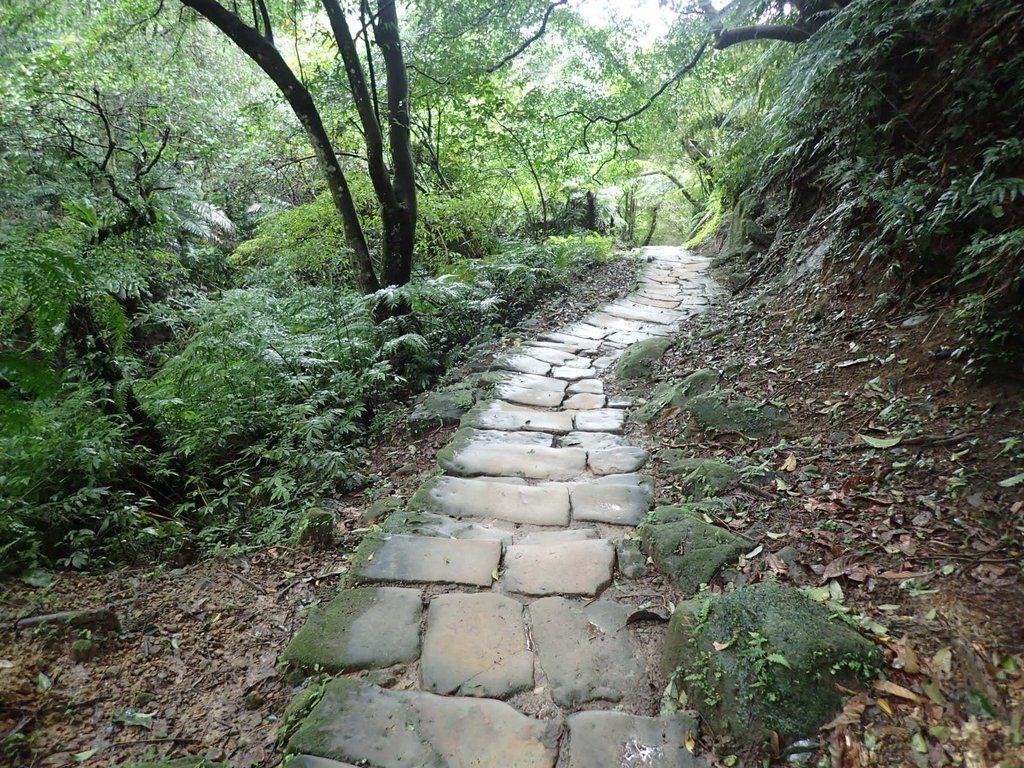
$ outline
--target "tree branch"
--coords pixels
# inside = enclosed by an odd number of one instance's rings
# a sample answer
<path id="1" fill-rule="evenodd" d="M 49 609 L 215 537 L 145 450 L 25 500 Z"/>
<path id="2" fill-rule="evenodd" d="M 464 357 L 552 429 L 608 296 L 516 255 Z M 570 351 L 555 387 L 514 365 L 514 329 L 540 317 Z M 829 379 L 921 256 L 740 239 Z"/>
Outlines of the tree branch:
<path id="1" fill-rule="evenodd" d="M 538 30 L 532 35 L 528 37 L 514 50 L 496 63 L 485 70 L 489 74 L 495 72 L 513 60 L 525 51 L 545 33 L 549 21 L 552 14 L 558 7 L 566 5 L 569 0 L 557 0 L 548 6 L 545 12 Z"/>
<path id="2" fill-rule="evenodd" d="M 785 25 L 754 25 L 722 30 L 718 35 L 714 47 L 720 51 L 733 45 L 754 40 L 774 40 L 792 43 L 800 43 L 808 39 L 809 33 L 797 27 Z"/>

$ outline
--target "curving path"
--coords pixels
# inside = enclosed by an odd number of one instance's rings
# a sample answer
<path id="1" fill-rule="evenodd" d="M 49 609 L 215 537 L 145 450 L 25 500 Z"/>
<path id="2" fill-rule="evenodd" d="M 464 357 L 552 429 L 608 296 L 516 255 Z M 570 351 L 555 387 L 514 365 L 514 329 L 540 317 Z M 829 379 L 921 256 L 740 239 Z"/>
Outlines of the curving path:
<path id="1" fill-rule="evenodd" d="M 660 634 L 630 619 L 647 598 L 630 578 L 645 570 L 629 538 L 652 504 L 653 482 L 641 473 L 649 455 L 622 438 L 627 401 L 606 396 L 601 377 L 627 345 L 653 336 L 673 334 L 679 322 L 705 309 L 713 288 L 705 260 L 676 247 L 649 247 L 643 252 L 649 263 L 636 292 L 557 332 L 547 333 L 498 359 L 493 367 L 502 371 L 496 399 L 470 411 L 450 444 L 438 456 L 443 473 L 429 480 L 413 498 L 404 533 L 385 536 L 357 573 L 364 586 L 343 590 L 335 601 L 312 615 L 285 654 L 293 662 L 348 674 L 327 684 L 325 695 L 292 738 L 289 748 L 302 754 L 293 768 L 472 766 L 500 768 L 705 766 L 685 748 L 694 721 L 681 714 L 658 718 Z"/>

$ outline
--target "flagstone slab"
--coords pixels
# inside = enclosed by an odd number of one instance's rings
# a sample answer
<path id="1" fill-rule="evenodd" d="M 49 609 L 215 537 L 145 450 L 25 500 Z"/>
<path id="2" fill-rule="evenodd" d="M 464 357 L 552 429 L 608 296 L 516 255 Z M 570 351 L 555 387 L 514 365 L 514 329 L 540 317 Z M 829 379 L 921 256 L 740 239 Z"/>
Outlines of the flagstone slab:
<path id="1" fill-rule="evenodd" d="M 576 416 L 574 421 L 576 430 L 617 433 L 622 432 L 625 421 L 625 413 L 620 409 L 611 409 L 605 408 L 579 412 Z"/>
<path id="2" fill-rule="evenodd" d="M 305 669 L 321 668 L 329 673 L 383 667 L 413 661 L 420 656 L 419 626 L 422 609 L 422 592 L 417 589 L 390 587 L 359 587 L 342 590 L 331 602 L 313 609 L 302 628 L 294 636 L 282 656 L 290 665 Z"/>
<path id="3" fill-rule="evenodd" d="M 472 410 L 463 417 L 461 425 L 488 430 L 517 431 L 536 431 L 554 433 L 567 433 L 573 429 L 573 414 L 560 411 L 547 411 L 495 401 L 484 407 Z"/>
<path id="4" fill-rule="evenodd" d="M 567 381 L 551 378 L 550 376 L 541 376 L 532 374 L 512 373 L 507 373 L 499 383 L 533 389 L 540 389 L 560 392 L 564 392 L 569 383 Z"/>
<path id="5" fill-rule="evenodd" d="M 478 539 L 498 541 L 504 545 L 512 543 L 513 532 L 496 526 L 467 522 L 448 515 L 421 510 L 406 515 L 405 523 L 401 529 L 402 534 L 459 539 Z"/>
<path id="6" fill-rule="evenodd" d="M 508 430 L 478 429 L 461 427 L 453 436 L 446 448 L 465 445 L 472 443 L 479 444 L 521 445 L 550 447 L 554 444 L 555 436 L 547 433 L 523 430 Z"/>
<path id="7" fill-rule="evenodd" d="M 565 485 L 530 486 L 523 484 L 513 484 L 490 479 L 471 479 L 444 476 L 431 479 L 420 488 L 411 501 L 411 505 L 438 511 L 450 516 L 503 520 L 516 523 L 549 526 L 566 526 L 569 521 L 569 493 Z"/>
<path id="8" fill-rule="evenodd" d="M 473 766 L 501 766 L 505 768 L 554 768 L 563 726 L 562 720 L 536 720 L 523 715 L 505 703 L 489 699 L 443 696 L 421 691 L 391 690 L 340 677 L 327 683 L 323 697 L 289 741 L 289 751 L 379 768 L 459 768 Z"/>
<path id="9" fill-rule="evenodd" d="M 587 432 L 575 431 L 557 438 L 557 444 L 561 447 L 579 447 L 588 450 L 598 450 L 617 447 L 626 444 L 622 436 L 609 433 L 597 432 Z"/>
<path id="10" fill-rule="evenodd" d="M 678 307 L 680 303 L 679 298 L 671 299 L 657 299 L 645 297 L 643 294 L 632 294 L 631 298 L 634 303 L 642 305 L 650 306 L 655 308 L 674 309 Z"/>
<path id="11" fill-rule="evenodd" d="M 583 350 L 578 344 L 572 344 L 564 342 L 548 341 L 542 339 L 531 342 L 531 346 L 536 347 L 542 347 L 572 354 L 576 354 Z"/>
<path id="12" fill-rule="evenodd" d="M 495 368 L 536 375 L 544 375 L 548 374 L 551 368 L 551 364 L 542 361 L 530 356 L 522 355 L 514 355 L 497 358 L 493 364 Z"/>
<path id="13" fill-rule="evenodd" d="M 551 376 L 568 381 L 574 381 L 593 377 L 593 368 L 582 368 L 570 366 L 555 366 L 551 372 Z"/>
<path id="14" fill-rule="evenodd" d="M 563 403 L 564 408 L 572 410 L 591 410 L 605 407 L 607 399 L 603 394 L 581 393 L 570 395 Z"/>
<path id="15" fill-rule="evenodd" d="M 591 472 L 598 475 L 607 475 L 631 473 L 640 469 L 649 460 L 649 453 L 641 448 L 626 445 L 618 447 L 592 450 L 588 452 L 588 466 Z"/>
<path id="16" fill-rule="evenodd" d="M 568 719 L 568 759 L 564 768 L 595 768 L 599 766 L 658 768 L 708 768 L 710 764 L 706 760 L 694 756 L 686 747 L 687 740 L 697 732 L 697 720 L 680 713 L 659 717 L 643 717 L 615 711 L 585 711 L 570 715 Z"/>
<path id="17" fill-rule="evenodd" d="M 524 535 L 517 543 L 523 545 L 546 545 L 597 539 L 601 536 L 595 528 L 574 528 L 557 531 L 548 531 L 532 532 Z"/>
<path id="18" fill-rule="evenodd" d="M 467 477 L 483 475 L 517 477 L 546 480 L 571 480 L 582 474 L 586 468 L 586 452 L 577 448 L 553 448 L 540 446 L 488 443 L 469 443 L 450 453 L 446 450 L 439 453 L 439 465 L 446 471 L 452 474 Z"/>
<path id="19" fill-rule="evenodd" d="M 643 521 L 653 502 L 653 495 L 648 487 L 637 485 L 630 485 L 587 483 L 579 483 L 572 486 L 570 492 L 573 520 L 578 521 L 598 522 L 617 525 L 636 525 Z"/>
<path id="20" fill-rule="evenodd" d="M 453 583 L 488 587 L 492 582 L 492 576 L 501 558 L 502 546 L 499 541 L 453 539 L 400 535 L 392 535 L 385 538 L 369 560 L 359 567 L 358 576 L 365 581 Z"/>
<path id="21" fill-rule="evenodd" d="M 499 384 L 496 389 L 498 396 L 504 401 L 521 405 L 546 408 L 555 408 L 561 405 L 564 397 L 563 392 L 541 389 L 526 388 L 505 384 Z"/>
<path id="22" fill-rule="evenodd" d="M 558 342 L 576 346 L 581 351 L 596 351 L 600 344 L 600 339 L 586 338 L 566 332 L 549 332 L 541 335 L 539 339 Z"/>
<path id="23" fill-rule="evenodd" d="M 534 686 L 534 657 L 528 643 L 522 603 L 503 595 L 485 592 L 481 593 L 453 593 L 435 596 L 429 605 L 421 662 L 421 675 L 424 688 L 435 693 L 501 698 Z"/>
<path id="24" fill-rule="evenodd" d="M 626 622 L 633 608 L 607 599 L 588 603 L 557 597 L 545 597 L 530 604 L 532 633 L 537 649 L 539 663 L 548 679 L 554 701 L 564 707 L 576 707 L 595 700 L 619 702 L 641 679 L 643 672 L 632 643 Z M 594 766 L 616 764 L 597 762 Z"/>
<path id="25" fill-rule="evenodd" d="M 605 329 L 586 322 L 581 322 L 568 326 L 564 331 L 569 335 L 595 340 L 603 339 L 609 333 L 608 329 Z"/>
<path id="26" fill-rule="evenodd" d="M 559 365 L 564 364 L 566 360 L 572 359 L 576 357 L 575 353 L 567 352 L 544 347 L 534 346 L 532 344 L 518 347 L 519 353 L 534 358 L 551 365 Z"/>
<path id="27" fill-rule="evenodd" d="M 597 325 L 608 330 L 609 334 L 614 331 L 627 332 L 645 332 L 654 323 L 639 321 L 633 318 L 626 318 L 611 314 L 606 311 L 591 317 L 590 320 Z"/>
<path id="28" fill-rule="evenodd" d="M 562 365 L 566 367 L 587 369 L 592 367 L 592 359 L 584 356 L 574 356 L 565 360 Z"/>
<path id="29" fill-rule="evenodd" d="M 569 385 L 565 390 L 567 394 L 577 394 L 581 393 L 600 394 L 604 394 L 604 384 L 600 379 L 592 378 L 577 380 Z"/>
<path id="30" fill-rule="evenodd" d="M 515 544 L 507 548 L 504 563 L 503 586 L 506 591 L 527 595 L 595 595 L 611 583 L 614 563 L 614 547 L 610 541 L 604 539 L 542 545 L 525 545 Z"/>
<path id="31" fill-rule="evenodd" d="M 606 354 L 599 357 L 594 360 L 594 366 L 595 370 L 603 371 L 612 366 L 617 360 L 625 346 L 621 346 L 616 352 L 616 354 Z"/>

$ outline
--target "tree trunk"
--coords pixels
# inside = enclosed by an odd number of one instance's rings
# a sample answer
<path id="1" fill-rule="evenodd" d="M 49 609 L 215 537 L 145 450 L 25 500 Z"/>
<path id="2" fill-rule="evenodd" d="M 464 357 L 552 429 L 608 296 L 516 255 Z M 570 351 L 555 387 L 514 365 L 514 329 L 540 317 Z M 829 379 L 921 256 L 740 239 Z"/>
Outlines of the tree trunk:
<path id="1" fill-rule="evenodd" d="M 184 5 L 193 9 L 217 27 L 263 70 L 284 96 L 306 132 L 321 170 L 324 175 L 336 209 L 342 221 L 347 243 L 353 254 L 352 261 L 357 283 L 364 294 L 379 290 L 380 284 L 373 268 L 367 244 L 351 193 L 318 110 L 309 91 L 294 74 L 273 43 L 269 25 L 264 36 L 214 0 L 180 0 Z"/>

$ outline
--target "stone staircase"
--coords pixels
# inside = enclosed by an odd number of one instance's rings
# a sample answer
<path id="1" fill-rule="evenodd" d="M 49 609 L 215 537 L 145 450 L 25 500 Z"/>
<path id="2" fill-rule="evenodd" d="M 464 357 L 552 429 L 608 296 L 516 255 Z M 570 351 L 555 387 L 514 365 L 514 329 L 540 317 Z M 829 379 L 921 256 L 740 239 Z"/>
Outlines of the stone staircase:
<path id="1" fill-rule="evenodd" d="M 427 481 L 413 497 L 404 532 L 381 536 L 376 549 L 357 566 L 360 586 L 343 590 L 333 602 L 314 611 L 285 654 L 291 664 L 339 673 L 288 743 L 296 768 L 471 766 L 500 768 L 705 766 L 686 746 L 696 724 L 683 713 L 660 717 L 660 630 L 629 619 L 654 596 L 628 578 L 643 570 L 631 545 L 632 530 L 652 506 L 653 482 L 640 473 L 649 456 L 622 438 L 627 401 L 606 397 L 601 377 L 627 345 L 653 336 L 672 334 L 680 321 L 703 310 L 712 290 L 705 260 L 678 248 L 652 247 L 643 252 L 649 263 L 637 291 L 578 322 L 519 347 L 494 362 L 502 373 L 495 400 L 470 410 L 450 444 L 437 457 L 442 474 Z"/>

